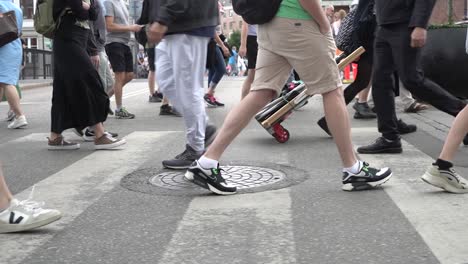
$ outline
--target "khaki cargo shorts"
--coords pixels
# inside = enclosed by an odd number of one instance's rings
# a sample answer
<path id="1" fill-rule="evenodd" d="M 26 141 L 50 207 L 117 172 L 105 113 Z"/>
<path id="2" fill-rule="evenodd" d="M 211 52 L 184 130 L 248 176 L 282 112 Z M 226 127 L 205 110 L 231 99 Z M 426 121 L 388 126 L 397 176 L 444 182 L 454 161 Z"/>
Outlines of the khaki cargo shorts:
<path id="1" fill-rule="evenodd" d="M 259 26 L 258 31 L 258 37 L 259 49 L 255 77 L 251 90 L 256 90 L 267 89 L 274 90 L 278 95 L 294 68 L 306 86 L 307 90 L 307 94 L 323 94 L 334 90 L 342 86 L 342 83 L 337 65 L 334 59 L 336 50 L 335 43 L 331 33 L 325 35 L 320 32 L 318 24 L 313 20 L 300 20 L 275 17 L 271 22 Z"/>

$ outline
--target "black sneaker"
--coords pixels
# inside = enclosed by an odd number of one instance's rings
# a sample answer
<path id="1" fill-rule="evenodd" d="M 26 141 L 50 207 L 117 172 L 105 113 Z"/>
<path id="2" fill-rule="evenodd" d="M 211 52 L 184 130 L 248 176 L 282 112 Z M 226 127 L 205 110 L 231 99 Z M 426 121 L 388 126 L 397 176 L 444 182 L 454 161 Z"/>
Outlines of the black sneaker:
<path id="1" fill-rule="evenodd" d="M 213 95 L 212 97 L 212 101 L 213 100 L 215 105 L 219 107 L 224 107 L 225 105 L 225 104 L 218 101 L 217 98 L 216 99 Z"/>
<path id="2" fill-rule="evenodd" d="M 179 117 L 183 116 L 180 113 L 173 109 L 170 105 L 166 104 L 160 107 L 160 111 L 159 115 L 175 116 Z"/>
<path id="3" fill-rule="evenodd" d="M 217 129 L 216 126 L 209 124 L 206 126 L 205 133 L 205 147 L 208 147 L 214 140 L 216 136 Z"/>
<path id="4" fill-rule="evenodd" d="M 174 159 L 170 160 L 166 160 L 162 161 L 162 163 L 165 168 L 174 169 L 188 169 L 192 163 L 196 160 L 201 157 L 202 153 L 199 153 L 195 151 L 192 147 L 187 144 L 185 149 L 181 154 L 177 155 Z"/>
<path id="5" fill-rule="evenodd" d="M 468 146 L 468 133 L 463 140 L 463 144 L 466 146 Z"/>
<path id="6" fill-rule="evenodd" d="M 325 117 L 322 117 L 317 123 L 321 129 L 325 132 L 330 136 L 332 136 L 330 131 L 329 130 Z"/>
<path id="7" fill-rule="evenodd" d="M 209 108 L 213 108 L 217 107 L 217 105 L 214 100 L 213 97 L 214 99 L 214 97 L 208 94 L 205 94 L 204 97 L 204 99 L 206 103 Z"/>
<path id="8" fill-rule="evenodd" d="M 411 124 L 407 124 L 400 119 L 397 122 L 397 128 L 399 133 L 402 134 L 406 134 L 416 132 L 417 128 L 416 125 Z"/>
<path id="9" fill-rule="evenodd" d="M 152 95 L 156 97 L 157 97 L 162 100 L 163 98 L 163 94 L 159 92 L 156 92 Z"/>
<path id="10" fill-rule="evenodd" d="M 82 136 L 84 140 L 85 141 L 89 142 L 93 142 L 95 139 L 95 132 L 91 130 L 88 128 L 87 127 L 84 131 Z M 111 136 L 113 138 L 117 138 L 118 136 L 118 134 L 117 133 L 109 132 L 106 131 L 105 134 Z"/>
<path id="11" fill-rule="evenodd" d="M 377 115 L 373 112 L 372 111 L 366 102 L 365 103 L 361 103 L 357 102 L 353 105 L 353 107 L 356 111 L 354 115 L 354 118 L 357 119 L 372 119 L 377 117 Z"/>
<path id="12" fill-rule="evenodd" d="M 201 167 L 197 160 L 188 168 L 185 174 L 185 179 L 194 183 L 206 189 L 207 189 L 216 194 L 223 195 L 227 195 L 236 194 L 237 188 L 229 185 L 221 175 L 221 170 L 218 164 L 218 168 L 205 169 Z"/>
<path id="13" fill-rule="evenodd" d="M 384 137 L 379 137 L 375 142 L 369 145 L 360 147 L 357 150 L 358 153 L 365 154 L 369 154 L 388 153 L 402 153 L 402 149 L 401 140 L 399 139 L 393 140 L 393 141 L 385 139 Z"/>
<path id="14" fill-rule="evenodd" d="M 156 93 L 154 94 L 149 96 L 149 102 L 153 103 L 157 103 L 162 102 L 162 99 L 156 95 Z"/>
<path id="15" fill-rule="evenodd" d="M 369 166 L 369 164 L 365 162 L 362 162 L 362 166 L 358 174 L 354 174 L 347 172 L 343 172 L 343 177 L 342 184 L 343 182 L 342 190 L 347 191 L 357 191 L 371 189 L 379 186 L 387 182 L 392 176 L 392 171 L 388 168 L 377 169 Z"/>

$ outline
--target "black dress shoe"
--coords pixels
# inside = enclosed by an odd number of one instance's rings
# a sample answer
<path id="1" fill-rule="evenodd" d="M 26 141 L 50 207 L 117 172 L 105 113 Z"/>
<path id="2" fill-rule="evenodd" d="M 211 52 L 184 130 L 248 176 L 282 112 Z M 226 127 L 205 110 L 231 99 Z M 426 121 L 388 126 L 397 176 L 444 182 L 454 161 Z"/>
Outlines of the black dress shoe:
<path id="1" fill-rule="evenodd" d="M 369 145 L 360 147 L 357 150 L 358 153 L 365 154 L 390 153 L 402 153 L 402 148 L 401 141 L 402 140 L 398 139 L 392 141 L 388 140 L 383 137 L 379 137 L 375 142 Z"/>
<path id="2" fill-rule="evenodd" d="M 397 122 L 397 127 L 399 134 L 406 134 L 415 132 L 417 129 L 416 125 L 408 124 L 407 124 L 400 119 Z"/>

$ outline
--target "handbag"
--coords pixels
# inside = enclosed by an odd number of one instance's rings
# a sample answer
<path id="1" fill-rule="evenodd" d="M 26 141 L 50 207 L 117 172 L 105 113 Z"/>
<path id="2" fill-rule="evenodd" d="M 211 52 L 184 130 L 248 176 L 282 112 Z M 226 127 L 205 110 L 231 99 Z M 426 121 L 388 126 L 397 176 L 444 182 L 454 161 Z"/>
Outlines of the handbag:
<path id="1" fill-rule="evenodd" d="M 10 12 L 0 13 L 0 47 L 1 47 L 15 40 L 19 37 L 19 32 L 16 17 L 16 15 L 14 11 L 8 11 Z"/>
<path id="2" fill-rule="evenodd" d="M 340 28 L 335 40 L 337 48 L 347 54 L 351 54 L 358 46 L 358 43 L 355 43 L 353 39 L 353 35 L 355 28 L 355 23 L 354 25 L 357 8 L 355 9 L 354 9 L 342 20 Z"/>

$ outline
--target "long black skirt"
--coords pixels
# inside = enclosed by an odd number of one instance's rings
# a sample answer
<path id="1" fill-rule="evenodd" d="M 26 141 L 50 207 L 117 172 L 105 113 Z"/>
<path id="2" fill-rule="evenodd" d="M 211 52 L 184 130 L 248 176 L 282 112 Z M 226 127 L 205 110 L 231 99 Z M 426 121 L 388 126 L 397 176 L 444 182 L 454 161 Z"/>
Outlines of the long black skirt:
<path id="1" fill-rule="evenodd" d="M 51 131 L 60 135 L 65 130 L 71 128 L 82 128 L 104 122 L 107 118 L 109 106 L 109 98 L 105 92 L 104 87 L 97 70 L 93 65 L 86 50 L 89 34 L 89 30 L 83 28 L 75 25 L 75 20 L 73 16 L 67 15 L 63 20 L 55 35 L 53 45 L 54 67 L 53 95 L 52 99 L 51 120 Z"/>

